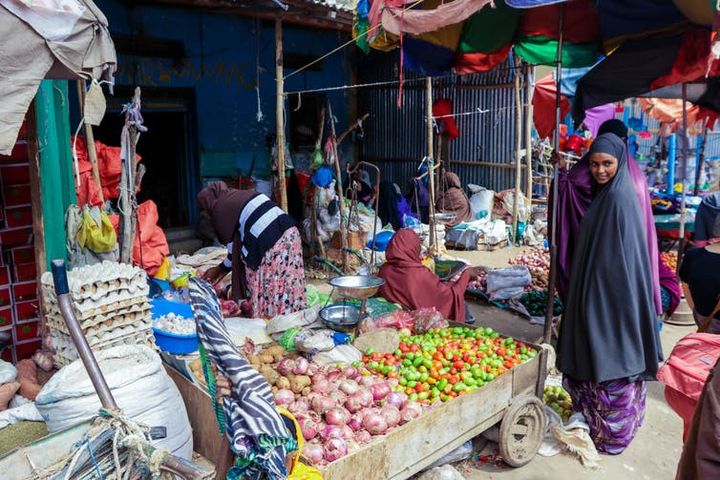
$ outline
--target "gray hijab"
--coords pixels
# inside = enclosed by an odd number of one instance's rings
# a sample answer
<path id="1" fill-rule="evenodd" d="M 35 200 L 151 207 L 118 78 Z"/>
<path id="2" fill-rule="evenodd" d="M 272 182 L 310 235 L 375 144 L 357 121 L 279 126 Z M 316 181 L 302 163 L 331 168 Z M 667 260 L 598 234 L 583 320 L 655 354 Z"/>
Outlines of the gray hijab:
<path id="1" fill-rule="evenodd" d="M 645 237 L 644 222 L 628 167 L 627 155 L 624 142 L 613 133 L 600 135 L 594 142 L 590 153 L 599 152 L 610 154 L 618 158 L 618 169 L 615 177 L 596 193 L 582 221 L 573 257 L 567 303 L 560 328 L 557 367 L 565 374 L 576 380 L 598 382 L 624 378 L 644 380 L 654 379 L 662 353 L 659 339 L 653 289 L 652 270 Z"/>

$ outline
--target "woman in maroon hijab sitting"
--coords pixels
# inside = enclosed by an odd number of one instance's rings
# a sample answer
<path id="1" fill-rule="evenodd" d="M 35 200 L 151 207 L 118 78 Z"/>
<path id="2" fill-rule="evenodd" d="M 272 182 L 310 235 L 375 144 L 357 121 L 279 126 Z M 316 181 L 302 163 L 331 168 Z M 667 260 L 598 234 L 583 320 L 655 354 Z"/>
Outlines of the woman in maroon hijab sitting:
<path id="1" fill-rule="evenodd" d="M 255 317 L 268 318 L 305 309 L 306 303 L 304 284 L 304 268 L 300 235 L 293 219 L 266 196 L 253 190 L 230 189 L 224 182 L 214 182 L 201 191 L 197 197 L 199 208 L 210 217 L 219 240 L 228 246 L 229 255 L 221 264 L 208 270 L 203 278 L 214 285 L 232 271 L 232 296 L 235 300 L 243 298 L 250 299 Z"/>
<path id="2" fill-rule="evenodd" d="M 471 268 L 462 273 L 457 281 L 445 284 L 421 262 L 421 240 L 413 230 L 407 229 L 401 229 L 392 238 L 386 251 L 386 262 L 380 269 L 378 276 L 384 279 L 385 283 L 380 289 L 380 295 L 392 302 L 397 303 L 410 310 L 429 307 L 434 307 L 447 318 L 460 322 L 464 322 L 466 317 L 464 293 L 471 277 L 479 275 L 480 267 Z"/>

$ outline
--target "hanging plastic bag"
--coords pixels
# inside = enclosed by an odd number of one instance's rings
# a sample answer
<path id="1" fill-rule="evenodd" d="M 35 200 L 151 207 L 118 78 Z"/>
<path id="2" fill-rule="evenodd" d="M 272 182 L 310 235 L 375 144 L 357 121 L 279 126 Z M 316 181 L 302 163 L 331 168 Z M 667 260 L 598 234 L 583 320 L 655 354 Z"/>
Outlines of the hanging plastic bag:
<path id="1" fill-rule="evenodd" d="M 77 242 L 82 248 L 86 248 L 96 253 L 107 253 L 113 250 L 117 241 L 116 233 L 108 216 L 105 212 L 101 212 L 96 206 L 90 209 L 86 205 L 82 212 L 82 221 L 77 233 Z"/>

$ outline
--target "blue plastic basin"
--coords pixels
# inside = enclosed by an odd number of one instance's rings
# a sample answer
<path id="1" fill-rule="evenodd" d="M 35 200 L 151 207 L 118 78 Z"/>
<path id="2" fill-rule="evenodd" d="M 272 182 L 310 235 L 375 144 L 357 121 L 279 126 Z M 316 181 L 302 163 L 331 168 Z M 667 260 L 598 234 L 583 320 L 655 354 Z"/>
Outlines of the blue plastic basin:
<path id="1" fill-rule="evenodd" d="M 153 327 L 156 345 L 162 350 L 175 355 L 186 354 L 194 352 L 198 350 L 198 338 L 196 333 L 186 335 L 182 335 L 164 331 Z M 193 319 L 193 314 L 191 306 L 183 303 L 157 299 L 151 301 L 151 313 L 153 319 L 172 313 L 189 319 Z"/>
<path id="2" fill-rule="evenodd" d="M 380 231 L 375 237 L 375 250 L 377 251 L 384 252 L 388 245 L 395 232 L 389 231 Z M 373 241 L 372 239 L 368 241 L 367 246 L 368 248 L 372 249 L 373 245 Z"/>

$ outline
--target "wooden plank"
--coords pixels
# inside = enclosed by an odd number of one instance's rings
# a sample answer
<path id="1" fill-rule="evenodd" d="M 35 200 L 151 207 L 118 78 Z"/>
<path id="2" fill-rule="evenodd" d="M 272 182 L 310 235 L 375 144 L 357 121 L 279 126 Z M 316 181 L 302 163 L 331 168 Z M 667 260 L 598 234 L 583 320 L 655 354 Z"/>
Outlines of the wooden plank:
<path id="1" fill-rule="evenodd" d="M 38 281 L 47 268 L 45 242 L 44 221 L 43 217 L 42 194 L 40 180 L 40 159 L 35 108 L 35 100 L 33 100 L 26 115 L 27 128 L 26 132 L 27 140 L 30 190 L 31 196 L 33 239 L 36 269 L 36 277 Z M 44 338 L 45 332 L 45 320 L 43 304 L 43 296 L 41 295 L 38 300 L 40 320 L 40 329 Z"/>
<path id="2" fill-rule="evenodd" d="M 215 460 L 217 456 L 216 451 L 220 447 L 222 438 L 220 434 L 210 395 L 171 366 L 165 364 L 165 369 L 178 388 L 183 399 L 193 432 L 193 440 L 194 450 L 210 460 Z"/>
<path id="3" fill-rule="evenodd" d="M 282 18 L 278 16 L 275 20 L 275 50 L 276 82 L 276 156 L 280 207 L 287 213 L 288 209 L 285 170 L 285 140 L 284 107 L 285 103 L 284 92 L 283 44 Z"/>

